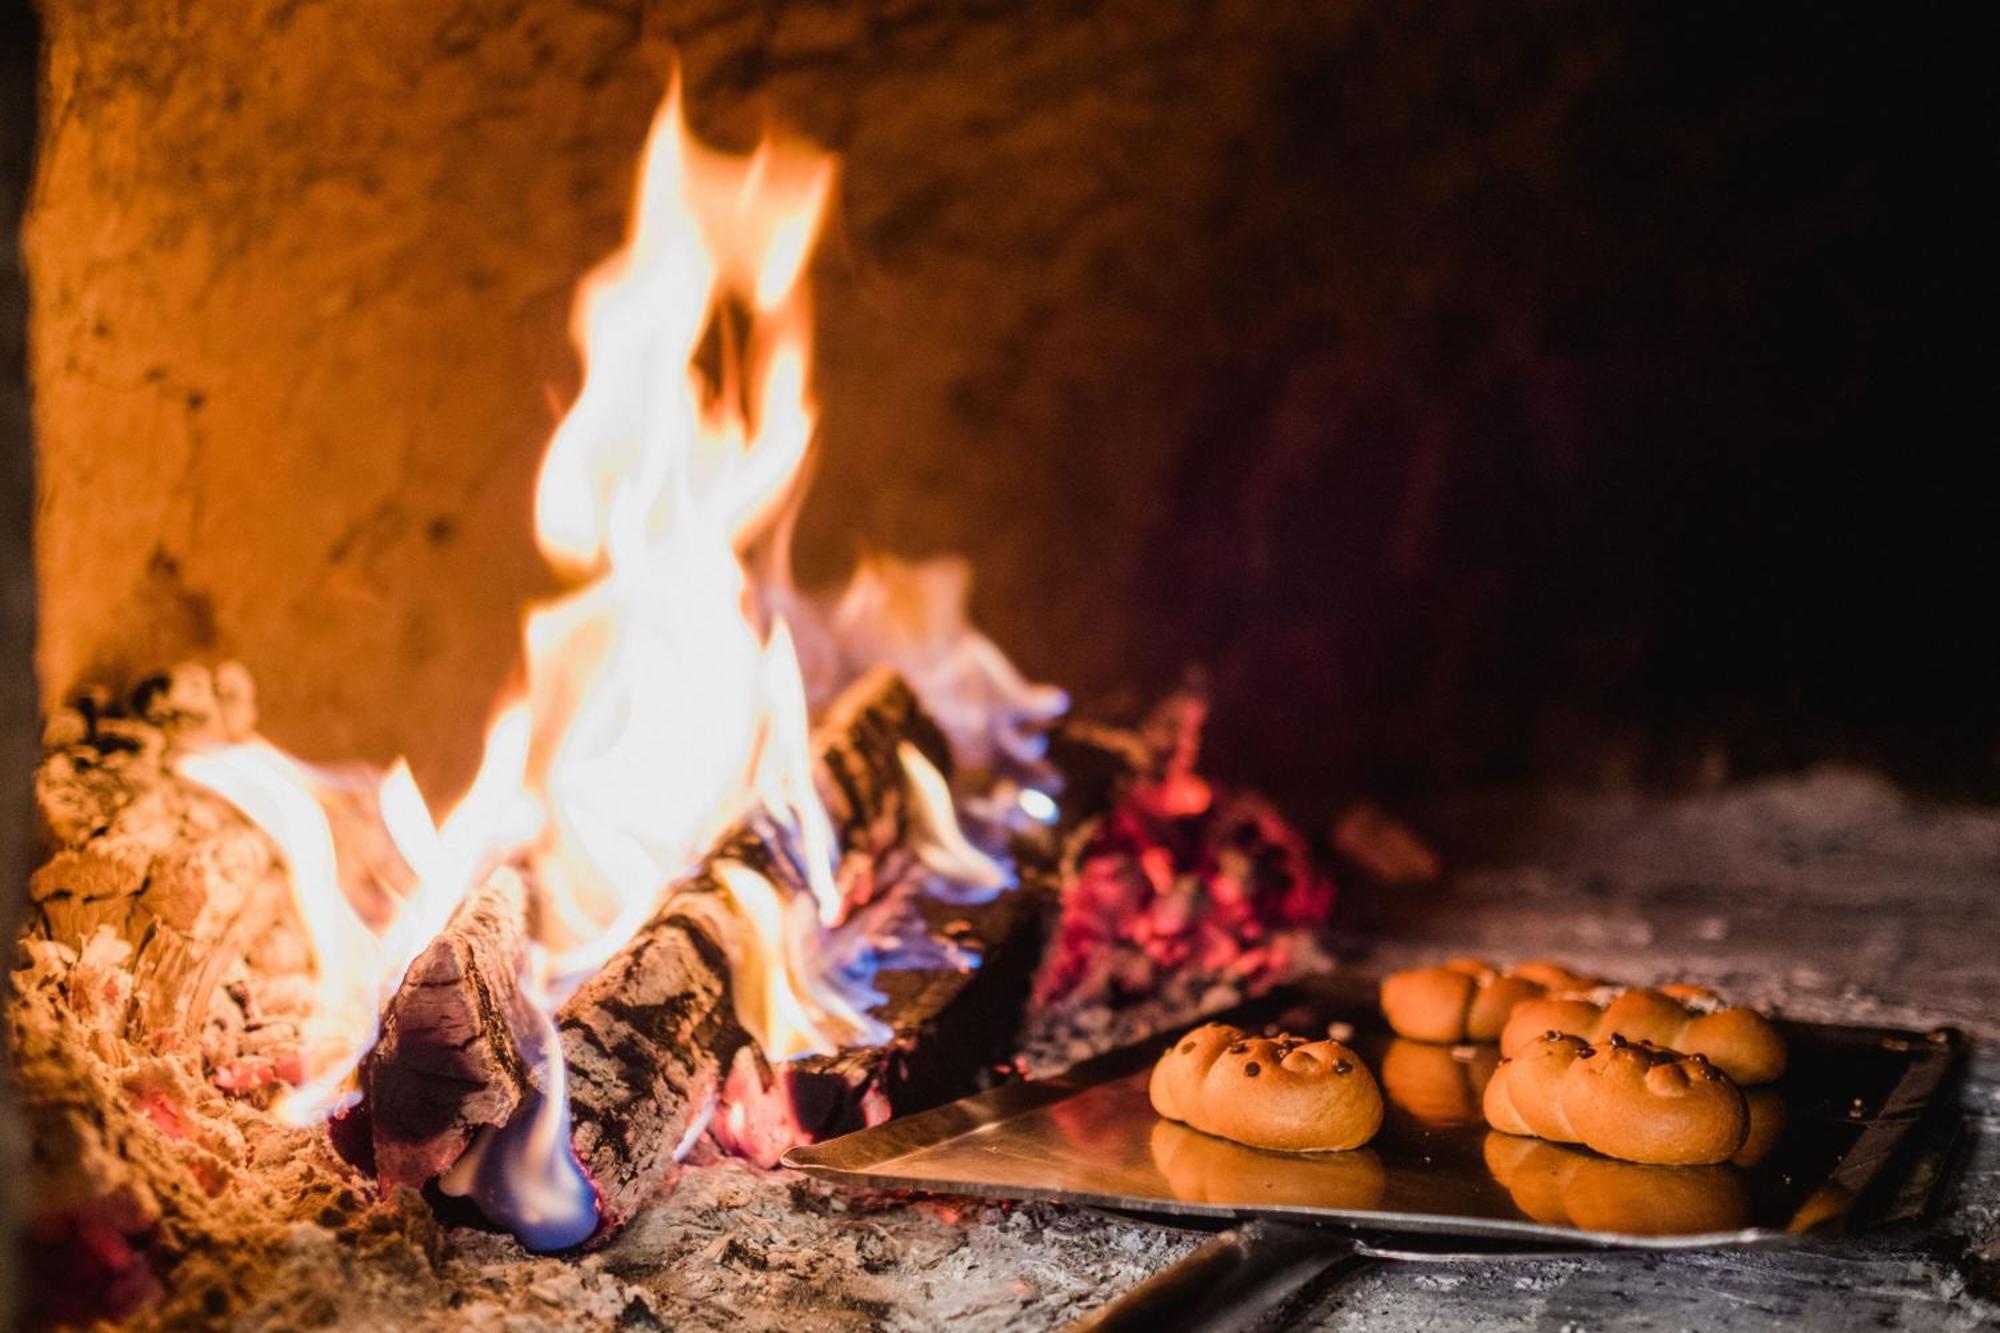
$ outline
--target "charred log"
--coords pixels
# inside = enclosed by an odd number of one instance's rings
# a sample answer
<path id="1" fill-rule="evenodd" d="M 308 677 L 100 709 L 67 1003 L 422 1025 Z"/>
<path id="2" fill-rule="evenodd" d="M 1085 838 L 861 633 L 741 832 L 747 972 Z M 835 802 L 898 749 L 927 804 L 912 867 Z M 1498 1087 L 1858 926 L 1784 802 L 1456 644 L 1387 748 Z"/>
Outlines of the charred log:
<path id="1" fill-rule="evenodd" d="M 384 1013 L 380 1039 L 363 1072 L 377 1175 L 384 1186 L 420 1186 L 458 1159 L 476 1126 L 505 1124 L 519 1107 L 529 1077 L 520 1054 L 535 1021 L 517 982 L 527 926 L 525 888 L 518 874 L 503 868 L 474 891 L 439 937 L 416 958 Z"/>
<path id="2" fill-rule="evenodd" d="M 748 1038 L 738 1026 L 729 988 L 729 943 L 735 924 L 726 896 L 705 869 L 670 891 L 654 916 L 556 1015 L 569 1076 L 574 1148 L 598 1189 L 606 1228 L 618 1226 L 657 1183 L 714 1102 L 725 1069 Z M 493 915 L 470 903 L 426 952 L 391 1002 L 383 1042 L 366 1062 L 364 1087 L 389 1091 L 390 1100 L 369 1107 L 379 1169 L 387 1161 L 397 1181 L 444 1171 L 479 1127 L 502 1123 L 526 1098 L 533 1077 L 510 996 L 520 959 L 521 933 L 495 928 Z M 842 847 L 842 882 L 887 877 L 907 844 L 913 816 L 899 749 L 911 743 L 943 771 L 950 767 L 948 744 L 902 679 L 880 669 L 858 680 L 832 705 L 814 735 L 819 788 Z M 708 861 L 736 857 L 785 878 L 753 823 L 745 823 L 720 840 Z"/>
<path id="3" fill-rule="evenodd" d="M 716 1134 L 729 1151 L 769 1167 L 794 1143 L 819 1141 L 965 1096 L 1007 1072 L 1052 918 L 1056 892 L 1052 874 L 1038 871 L 1023 874 L 1019 886 L 990 903 L 971 906 L 922 903 L 929 926 L 972 956 L 967 966 L 884 970 L 874 978 L 886 1001 L 872 1014 L 895 1031 L 891 1041 L 771 1066 L 752 1047 L 740 1051 L 727 1076 L 724 1113 Z"/>

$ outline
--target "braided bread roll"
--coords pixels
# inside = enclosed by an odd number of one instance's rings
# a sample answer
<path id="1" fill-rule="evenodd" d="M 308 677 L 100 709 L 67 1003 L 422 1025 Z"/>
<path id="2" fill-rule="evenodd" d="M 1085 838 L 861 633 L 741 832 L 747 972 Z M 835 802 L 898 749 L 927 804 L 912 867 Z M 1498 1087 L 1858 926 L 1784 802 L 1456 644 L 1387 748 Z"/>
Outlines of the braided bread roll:
<path id="1" fill-rule="evenodd" d="M 1749 1109 L 1740 1088 L 1702 1055 L 1688 1056 L 1647 1043 L 1633 1043 L 1615 1034 L 1605 1046 L 1593 1048 L 1573 1035 L 1549 1032 L 1500 1065 L 1484 1092 L 1484 1111 L 1492 1129 L 1564 1143 L 1579 1143 L 1607 1156 L 1652 1165 L 1709 1165 L 1728 1161 L 1744 1143 L 1749 1131 Z"/>
<path id="2" fill-rule="evenodd" d="M 1415 1040 L 1449 1044 L 1496 1040 L 1516 1005 L 1552 990 L 1580 990 L 1596 984 L 1595 980 L 1572 973 L 1554 962 L 1526 962 L 1505 973 L 1481 959 L 1460 958 L 1438 966 L 1406 970 L 1388 975 L 1381 984 L 1380 1004 L 1387 1021 L 1398 1035 Z"/>
<path id="3" fill-rule="evenodd" d="M 1655 1166 L 1616 1161 L 1571 1148 L 1495 1132 L 1486 1136 L 1484 1160 L 1495 1180 L 1508 1190 L 1516 1207 L 1533 1220 L 1546 1224 L 1572 1226 L 1591 1231 L 1646 1235 L 1678 1235 L 1739 1229 L 1749 1223 L 1751 1212 L 1747 1188 L 1741 1173 L 1727 1166 Z"/>
<path id="4" fill-rule="evenodd" d="M 1290 1036 L 1252 1037 L 1229 1025 L 1207 1024 L 1192 1031 L 1160 1057 L 1151 1077 L 1148 1095 L 1157 1114 L 1200 1131 L 1254 1147 L 1291 1152 L 1344 1151 L 1362 1146 L 1375 1136 L 1383 1117 L 1382 1096 L 1373 1076 L 1357 1054 L 1339 1042 Z"/>
<path id="5" fill-rule="evenodd" d="M 1515 1005 L 1500 1034 L 1501 1054 L 1511 1056 L 1550 1030 L 1575 1034 L 1587 1042 L 1601 1044 L 1615 1033 L 1631 1042 L 1650 1043 L 1683 1053 L 1704 1055 L 1739 1084 L 1752 1085 L 1774 1081 L 1783 1074 L 1787 1059 L 1783 1038 L 1769 1020 L 1753 1009 L 1726 1006 L 1714 992 L 1699 986 L 1668 986 L 1577 994 L 1558 994 L 1529 999 Z"/>

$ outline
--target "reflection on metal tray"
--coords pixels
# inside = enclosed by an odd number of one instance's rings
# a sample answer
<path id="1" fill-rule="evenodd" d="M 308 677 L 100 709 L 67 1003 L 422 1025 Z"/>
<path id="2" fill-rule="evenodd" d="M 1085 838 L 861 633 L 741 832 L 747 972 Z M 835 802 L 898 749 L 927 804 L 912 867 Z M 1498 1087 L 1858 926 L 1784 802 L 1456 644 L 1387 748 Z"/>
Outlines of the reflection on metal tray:
<path id="1" fill-rule="evenodd" d="M 1382 1027 L 1372 995 L 1349 982 L 1286 990 L 1221 1017 L 1249 1029 L 1272 1023 L 1313 1034 L 1342 1021 L 1383 1085 L 1389 1112 L 1375 1142 L 1356 1152 L 1302 1156 L 1248 1149 L 1159 1119 L 1149 1107 L 1146 1085 L 1152 1061 L 1177 1032 L 1087 1062 L 1056 1078 L 1008 1086 L 785 1155 L 787 1164 L 821 1178 L 862 1185 L 1023 1199 L 1053 1199 L 1132 1211 L 1222 1217 L 1271 1216 L 1386 1230 L 1570 1243 L 1678 1248 L 1764 1241 L 1841 1222 L 1880 1179 L 1963 1051 L 1960 1034 L 1785 1023 L 1791 1067 L 1783 1083 L 1752 1091 L 1754 1128 L 1738 1164 L 1696 1168 L 1645 1167 L 1487 1130 L 1479 1113 L 1479 1092 L 1495 1058 L 1491 1047 L 1438 1048 L 1396 1039 Z"/>

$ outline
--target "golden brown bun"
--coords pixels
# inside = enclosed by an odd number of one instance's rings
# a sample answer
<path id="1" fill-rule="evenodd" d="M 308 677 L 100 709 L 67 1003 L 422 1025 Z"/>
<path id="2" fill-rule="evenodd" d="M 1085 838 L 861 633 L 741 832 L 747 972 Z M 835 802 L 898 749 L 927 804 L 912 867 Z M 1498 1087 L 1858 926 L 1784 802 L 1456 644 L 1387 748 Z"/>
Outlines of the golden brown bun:
<path id="1" fill-rule="evenodd" d="M 1563 1108 L 1561 1090 L 1572 1069 L 1590 1050 L 1580 1038 L 1551 1032 L 1513 1058 L 1502 1060 L 1485 1090 L 1482 1107 L 1489 1126 L 1502 1132 L 1564 1143 L 1581 1142 L 1581 1134 L 1572 1127 Z"/>
<path id="2" fill-rule="evenodd" d="M 1740 1172 L 1725 1166 L 1667 1167 L 1613 1161 L 1570 1148 L 1495 1132 L 1488 1135 L 1485 1145 L 1486 1164 L 1496 1180 L 1507 1188 L 1517 1208 L 1533 1220 L 1552 1225 L 1572 1225 L 1586 1230 L 1643 1235 L 1671 1235 L 1734 1230 L 1747 1224 L 1750 1214 L 1748 1193 Z"/>
<path id="3" fill-rule="evenodd" d="M 1706 1059 L 1614 1037 L 1604 1047 L 1591 1048 L 1570 1034 L 1548 1033 L 1502 1063 L 1487 1087 L 1483 1104 L 1489 1125 L 1498 1131 L 1562 1142 L 1578 1142 L 1608 1156 L 1651 1165 L 1704 1165 L 1725 1162 L 1743 1146 L 1749 1130 L 1749 1110 L 1741 1090 Z"/>
<path id="4" fill-rule="evenodd" d="M 1681 1049 L 1704 1054 L 1741 1084 L 1758 1084 L 1779 1080 L 1786 1068 L 1786 1049 L 1782 1036 L 1765 1017 L 1753 1009 L 1727 1008 L 1693 1018 L 1680 1035 Z"/>
<path id="5" fill-rule="evenodd" d="M 1339 1042 L 1290 1036 L 1252 1037 L 1231 1026 L 1208 1024 L 1191 1032 L 1162 1055 L 1152 1074 L 1148 1093 L 1156 1113 L 1201 1131 L 1255 1147 L 1290 1152 L 1332 1152 L 1356 1148 L 1371 1140 L 1381 1125 L 1384 1104 L 1374 1078 L 1358 1055 Z"/>
<path id="6" fill-rule="evenodd" d="M 1448 965 L 1397 972 L 1385 977 L 1380 988 L 1380 1006 L 1390 1026 L 1399 1035 L 1416 1040 L 1443 1043 L 1464 1042 L 1466 1017 L 1478 986 L 1474 975 Z"/>
<path id="7" fill-rule="evenodd" d="M 1510 1058 L 1530 1043 L 1550 1031 L 1570 1033 L 1588 1041 L 1602 1012 L 1600 1007 L 1587 1000 L 1555 995 L 1545 995 L 1516 1006 L 1502 1032 L 1498 1043 L 1502 1056 Z"/>
<path id="8" fill-rule="evenodd" d="M 1456 959 L 1442 965 L 1396 972 L 1383 979 L 1380 992 L 1381 1009 L 1394 1032 L 1407 1039 L 1449 1044 L 1492 1041 L 1498 1038 L 1518 1004 L 1541 995 L 1550 986 L 1579 987 L 1593 982 L 1547 960 L 1531 962 L 1505 973 L 1480 959 Z"/>
<path id="9" fill-rule="evenodd" d="M 1560 1095 L 1563 1114 L 1585 1145 L 1619 1159 L 1658 1165 L 1701 1165 L 1725 1162 L 1742 1146 L 1748 1132 L 1748 1106 L 1739 1088 L 1718 1068 L 1699 1055 L 1688 1056 L 1648 1043 L 1632 1043 L 1617 1035 L 1576 1062 L 1564 1080 Z"/>
<path id="10" fill-rule="evenodd" d="M 1751 1008 L 1722 1008 L 1713 993 L 1699 987 L 1674 986 L 1655 989 L 1630 989 L 1608 996 L 1546 995 L 1515 1005 L 1500 1035 L 1501 1054 L 1511 1056 L 1549 1030 L 1571 1033 L 1600 1046 L 1615 1034 L 1631 1042 L 1646 1042 L 1689 1054 L 1702 1054 L 1742 1085 L 1775 1081 L 1785 1071 L 1786 1055 L 1782 1037 L 1768 1020 Z"/>
<path id="11" fill-rule="evenodd" d="M 1434 1125 L 1482 1124 L 1481 1095 L 1498 1061 L 1498 1052 L 1490 1045 L 1447 1047 L 1399 1037 L 1392 1039 L 1383 1056 L 1379 1073 L 1381 1085 L 1391 1104 L 1423 1124 Z"/>
<path id="12" fill-rule="evenodd" d="M 1152 1158 L 1177 1199 L 1190 1202 L 1248 1205 L 1261 1204 L 1364 1210 L 1378 1207 L 1384 1191 L 1385 1170 L 1373 1149 L 1305 1156 L 1267 1152 L 1201 1133 L 1164 1119 L 1154 1124 L 1150 1143 Z"/>

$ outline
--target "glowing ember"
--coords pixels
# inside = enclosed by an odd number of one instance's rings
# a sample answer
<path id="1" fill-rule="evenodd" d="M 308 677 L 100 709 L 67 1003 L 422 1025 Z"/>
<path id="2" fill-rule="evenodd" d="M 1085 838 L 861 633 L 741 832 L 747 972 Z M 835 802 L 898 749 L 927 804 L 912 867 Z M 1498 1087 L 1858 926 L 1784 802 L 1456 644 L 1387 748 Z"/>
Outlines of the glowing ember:
<path id="1" fill-rule="evenodd" d="M 343 1103 L 355 1064 L 374 1042 L 380 1006 L 482 876 L 516 865 L 530 889 L 538 948 L 522 987 L 542 1016 L 531 1054 L 538 1088 L 507 1126 L 486 1130 L 441 1185 L 474 1201 L 534 1249 L 564 1248 L 596 1226 L 596 1198 L 572 1155 L 560 1048 L 550 1014 L 641 928 L 667 886 L 688 874 L 721 832 L 753 813 L 769 844 L 772 873 L 732 860 L 711 867 L 738 919 L 732 959 L 740 1021 L 773 1061 L 886 1039 L 870 978 L 883 959 L 923 947 L 882 929 L 879 906 L 849 921 L 832 824 L 816 790 L 807 709 L 878 661 L 901 670 L 970 766 L 1031 770 L 1041 756 L 1040 730 L 1068 704 L 1061 692 L 1027 682 L 966 617 L 969 576 L 962 564 L 871 562 L 830 606 L 801 596 L 789 579 L 789 535 L 816 420 L 808 383 L 811 319 L 803 273 L 835 179 L 831 157 L 771 140 L 745 158 L 714 153 L 688 138 L 676 88 L 663 104 L 647 142 L 627 243 L 583 282 L 573 324 L 586 371 L 579 396 L 552 438 L 536 490 L 536 540 L 574 586 L 524 619 L 525 690 L 492 724 L 478 779 L 441 824 L 400 765 L 380 782 L 380 815 L 415 885 L 376 930 L 341 896 L 336 836 L 313 797 L 309 773 L 262 742 L 189 757 L 180 770 L 238 805 L 282 846 L 314 945 L 321 993 L 304 1086 L 286 1104 L 290 1115 L 321 1118 Z M 900 755 L 912 802 L 913 848 L 931 891 L 975 902 L 1009 887 L 1010 871 L 964 836 L 946 779 L 912 746 Z M 1026 786 L 1018 808 L 1037 820 L 1054 817 L 1051 798 Z"/>

